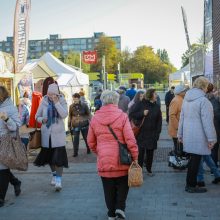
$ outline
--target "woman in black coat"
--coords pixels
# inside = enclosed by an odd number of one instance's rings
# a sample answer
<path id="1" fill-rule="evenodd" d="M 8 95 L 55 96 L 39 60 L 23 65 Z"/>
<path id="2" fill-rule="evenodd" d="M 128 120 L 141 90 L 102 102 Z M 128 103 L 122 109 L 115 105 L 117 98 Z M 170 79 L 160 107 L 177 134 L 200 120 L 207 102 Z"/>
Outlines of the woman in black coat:
<path id="1" fill-rule="evenodd" d="M 218 167 L 218 162 L 219 158 L 218 157 L 218 153 L 220 141 L 220 104 L 219 100 L 215 97 L 213 93 L 214 87 L 214 85 L 210 83 L 207 89 L 207 97 L 211 103 L 213 107 L 214 117 L 214 123 L 217 136 L 217 142 L 214 146 L 212 150 L 211 156 L 217 167 Z"/>
<path id="2" fill-rule="evenodd" d="M 137 141 L 139 149 L 139 164 L 142 168 L 145 158 L 145 153 L 146 155 L 146 167 L 148 174 L 148 175 L 153 176 L 152 169 L 151 171 L 153 160 L 154 150 L 157 149 L 157 142 L 159 138 L 161 132 L 162 122 L 162 114 L 160 108 L 156 103 L 157 99 L 157 95 L 155 89 L 149 89 L 146 93 L 145 98 L 141 101 L 135 104 L 135 105 L 132 109 L 129 115 L 130 120 L 131 119 L 139 122 L 139 124 L 140 124 L 144 118 L 144 121 L 142 127 L 141 127 L 139 135 L 137 137 Z"/>

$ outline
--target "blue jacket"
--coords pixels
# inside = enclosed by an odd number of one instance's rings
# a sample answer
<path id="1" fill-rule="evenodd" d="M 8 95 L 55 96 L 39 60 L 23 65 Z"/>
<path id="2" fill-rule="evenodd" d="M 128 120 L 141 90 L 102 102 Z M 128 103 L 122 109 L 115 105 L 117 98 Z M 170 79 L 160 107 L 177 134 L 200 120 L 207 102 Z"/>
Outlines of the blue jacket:
<path id="1" fill-rule="evenodd" d="M 137 92 L 134 88 L 131 88 L 126 91 L 126 97 L 127 95 L 130 99 L 131 101 L 133 99 Z"/>

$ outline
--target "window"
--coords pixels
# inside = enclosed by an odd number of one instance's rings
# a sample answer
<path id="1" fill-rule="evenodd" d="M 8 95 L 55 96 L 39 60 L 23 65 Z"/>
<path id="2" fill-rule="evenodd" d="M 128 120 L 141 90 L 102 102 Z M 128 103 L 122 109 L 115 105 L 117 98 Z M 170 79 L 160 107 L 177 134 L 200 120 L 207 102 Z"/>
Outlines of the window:
<path id="1" fill-rule="evenodd" d="M 12 50 L 10 48 L 6 48 L 6 52 L 10 52 Z"/>
<path id="2" fill-rule="evenodd" d="M 82 50 L 86 50 L 87 46 L 86 48 L 86 44 L 82 44 L 80 48 Z"/>
<path id="3" fill-rule="evenodd" d="M 0 42 L 0 46 L 2 46 L 2 42 Z"/>
<path id="4" fill-rule="evenodd" d="M 92 41 L 92 39 L 88 39 L 88 43 L 91 43 Z"/>
<path id="5" fill-rule="evenodd" d="M 58 50 L 61 50 L 61 46 L 56 46 L 57 51 Z"/>
<path id="6" fill-rule="evenodd" d="M 92 49 L 92 45 L 90 43 L 88 46 L 88 49 Z"/>
<path id="7" fill-rule="evenodd" d="M 99 41 L 99 39 L 95 39 L 95 42 L 98 43 Z"/>
<path id="8" fill-rule="evenodd" d="M 49 41 L 49 45 L 54 45 L 54 41 Z"/>
<path id="9" fill-rule="evenodd" d="M 81 39 L 81 44 L 86 44 L 86 39 Z"/>
<path id="10" fill-rule="evenodd" d="M 49 50 L 54 50 L 54 46 L 49 46 Z"/>
<path id="11" fill-rule="evenodd" d="M 5 46 L 10 46 L 10 44 L 11 43 L 7 42 L 6 41 Z"/>
<path id="12" fill-rule="evenodd" d="M 45 51 L 47 51 L 47 47 L 44 46 L 43 49 Z"/>
<path id="13" fill-rule="evenodd" d="M 41 46 L 37 47 L 36 46 L 36 50 L 37 52 L 41 51 Z"/>

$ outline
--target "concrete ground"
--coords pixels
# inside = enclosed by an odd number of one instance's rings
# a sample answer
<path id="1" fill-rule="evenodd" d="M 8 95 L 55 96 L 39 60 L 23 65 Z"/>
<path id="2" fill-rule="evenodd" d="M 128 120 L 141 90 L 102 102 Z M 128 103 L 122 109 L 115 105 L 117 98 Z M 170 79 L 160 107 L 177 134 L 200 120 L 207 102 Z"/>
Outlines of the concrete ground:
<path id="1" fill-rule="evenodd" d="M 81 144 L 80 154 L 78 158 L 72 158 L 72 146 L 70 141 L 67 145 L 70 163 L 70 167 L 64 171 L 63 182 L 63 189 L 58 194 L 50 184 L 50 171 L 48 167 L 42 168 L 34 167 L 31 162 L 27 172 L 14 172 L 22 182 L 22 194 L 16 199 L 13 193 L 13 187 L 10 185 L 6 198 L 6 203 L 4 207 L 0 208 L 0 220 L 106 220 L 106 209 L 101 182 L 96 172 L 95 155 L 86 155 L 84 143 Z M 220 220 L 220 185 L 216 185 L 210 184 L 213 178 L 207 171 L 205 176 L 208 192 L 203 194 L 188 194 L 184 190 L 186 171 L 177 171 L 167 166 L 167 154 L 171 149 L 172 143 L 167 134 L 167 129 L 165 123 L 164 125 L 155 159 L 153 169 L 155 173 L 155 177 L 148 177 L 144 172 L 144 183 L 142 187 L 138 188 L 131 188 L 128 196 L 126 214 L 128 220 Z M 34 156 L 30 159 L 33 160 Z"/>

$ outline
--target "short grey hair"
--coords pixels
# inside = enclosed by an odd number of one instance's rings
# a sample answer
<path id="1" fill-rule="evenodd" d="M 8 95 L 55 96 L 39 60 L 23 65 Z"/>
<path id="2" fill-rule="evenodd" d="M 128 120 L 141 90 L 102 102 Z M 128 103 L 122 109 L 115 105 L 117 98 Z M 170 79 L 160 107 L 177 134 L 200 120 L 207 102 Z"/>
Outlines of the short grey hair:
<path id="1" fill-rule="evenodd" d="M 193 87 L 196 88 L 203 90 L 207 90 L 208 86 L 210 82 L 208 79 L 202 76 L 198 77 L 195 81 L 194 80 Z"/>
<path id="2" fill-rule="evenodd" d="M 118 105 L 120 95 L 119 97 L 119 94 L 117 92 L 108 90 L 107 90 L 103 91 L 103 92 L 101 96 L 102 105 L 104 105 L 113 104 Z"/>

